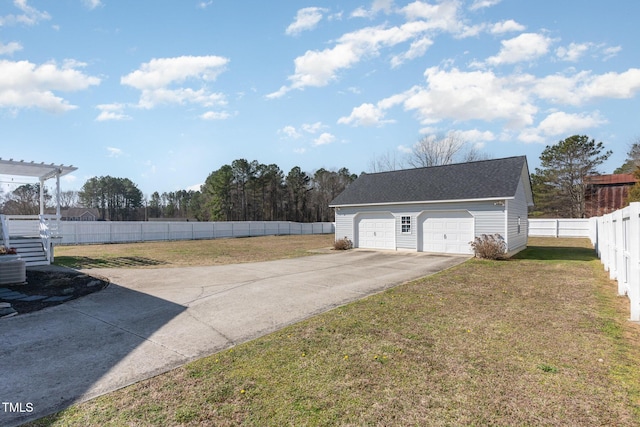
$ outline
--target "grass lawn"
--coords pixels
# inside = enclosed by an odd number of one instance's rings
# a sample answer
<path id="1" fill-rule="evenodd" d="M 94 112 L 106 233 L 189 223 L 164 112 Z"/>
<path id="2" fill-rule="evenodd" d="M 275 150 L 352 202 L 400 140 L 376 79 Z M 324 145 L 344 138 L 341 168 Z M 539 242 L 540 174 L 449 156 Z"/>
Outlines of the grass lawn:
<path id="1" fill-rule="evenodd" d="M 272 334 L 200 360 L 170 372 L 70 408 L 32 424 L 92 426 L 112 425 L 311 426 L 339 425 L 422 426 L 494 425 L 515 426 L 540 425 L 573 426 L 611 425 L 631 426 L 640 424 L 640 326 L 628 322 L 628 299 L 616 296 L 616 286 L 608 278 L 586 239 L 530 239 L 530 249 L 507 261 L 472 260 L 438 274 L 403 285 L 302 322 Z"/>
<path id="2" fill-rule="evenodd" d="M 78 269 L 87 268 L 135 267 L 176 267 L 210 265 L 265 261 L 310 255 L 309 250 L 333 247 L 334 234 L 317 235 L 265 236 L 261 237 L 205 240 L 98 245 L 57 246 L 55 250 L 55 264 Z"/>

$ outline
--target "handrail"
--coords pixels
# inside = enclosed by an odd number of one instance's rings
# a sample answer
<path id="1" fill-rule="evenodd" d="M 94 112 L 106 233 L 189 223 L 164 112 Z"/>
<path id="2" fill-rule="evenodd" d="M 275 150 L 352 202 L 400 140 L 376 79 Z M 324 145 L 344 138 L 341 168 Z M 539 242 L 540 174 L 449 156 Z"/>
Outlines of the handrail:
<path id="1" fill-rule="evenodd" d="M 59 229 L 59 218 L 55 215 L 39 215 L 40 223 L 40 239 L 42 239 L 42 246 L 44 250 L 44 254 L 49 262 L 53 262 L 53 252 L 51 249 L 51 239 L 57 237 Z"/>

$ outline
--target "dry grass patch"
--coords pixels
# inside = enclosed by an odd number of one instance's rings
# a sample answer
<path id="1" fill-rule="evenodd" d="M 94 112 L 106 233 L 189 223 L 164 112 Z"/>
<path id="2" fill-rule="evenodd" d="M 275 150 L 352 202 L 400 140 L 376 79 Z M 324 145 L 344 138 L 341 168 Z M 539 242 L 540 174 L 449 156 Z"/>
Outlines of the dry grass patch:
<path id="1" fill-rule="evenodd" d="M 55 264 L 73 268 L 146 267 L 174 267 L 212 265 L 265 261 L 309 255 L 311 250 L 332 247 L 334 239 L 334 234 L 317 235 L 268 236 L 245 238 L 159 242 L 95 245 L 60 246 L 55 249 Z"/>
<path id="2" fill-rule="evenodd" d="M 472 260 L 434 276 L 415 281 L 343 307 L 116 392 L 76 406 L 43 420 L 35 425 L 147 425 L 272 426 L 295 425 L 416 425 L 439 426 L 476 425 L 634 426 L 640 424 L 640 332 L 638 326 L 627 322 L 629 304 L 615 294 L 615 289 L 585 240 L 532 240 L 533 248 L 510 261 Z"/>

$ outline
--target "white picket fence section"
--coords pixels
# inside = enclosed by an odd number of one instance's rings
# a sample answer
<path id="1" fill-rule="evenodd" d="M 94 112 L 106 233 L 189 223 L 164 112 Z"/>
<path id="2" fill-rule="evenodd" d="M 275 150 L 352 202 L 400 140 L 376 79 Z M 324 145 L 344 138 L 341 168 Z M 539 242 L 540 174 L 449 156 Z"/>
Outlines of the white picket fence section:
<path id="1" fill-rule="evenodd" d="M 640 202 L 636 202 L 625 208 L 601 217 L 592 218 L 593 229 L 591 238 L 598 255 L 605 268 L 609 273 L 610 278 L 618 281 L 618 294 L 627 296 L 630 301 L 630 321 L 640 321 Z"/>
<path id="2" fill-rule="evenodd" d="M 184 240 L 209 239 L 274 235 L 294 235 L 327 234 L 334 233 L 334 224 L 330 222 L 308 223 L 301 223 L 282 221 L 207 222 L 131 222 L 87 221 L 62 221 L 60 225 L 60 234 L 63 238 L 58 242 L 63 245 L 138 242 Z"/>
<path id="3" fill-rule="evenodd" d="M 591 228 L 590 219 L 548 219 L 529 219 L 529 237 L 591 237 Z"/>

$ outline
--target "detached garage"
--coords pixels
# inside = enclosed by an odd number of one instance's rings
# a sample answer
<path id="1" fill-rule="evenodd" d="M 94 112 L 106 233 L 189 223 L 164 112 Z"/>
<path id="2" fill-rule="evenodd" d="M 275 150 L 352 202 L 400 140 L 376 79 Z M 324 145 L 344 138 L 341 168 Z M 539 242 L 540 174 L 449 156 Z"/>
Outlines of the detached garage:
<path id="1" fill-rule="evenodd" d="M 512 254 L 526 248 L 528 231 L 527 208 L 534 205 L 526 156 L 507 158 L 362 175 L 329 204 L 336 209 L 336 239 L 347 237 L 359 248 L 423 251 L 438 253 L 472 254 L 470 243 L 476 236 L 484 234 L 499 234 L 505 239 L 508 253 Z"/>

